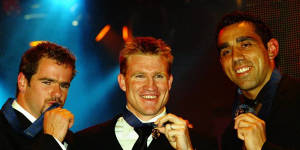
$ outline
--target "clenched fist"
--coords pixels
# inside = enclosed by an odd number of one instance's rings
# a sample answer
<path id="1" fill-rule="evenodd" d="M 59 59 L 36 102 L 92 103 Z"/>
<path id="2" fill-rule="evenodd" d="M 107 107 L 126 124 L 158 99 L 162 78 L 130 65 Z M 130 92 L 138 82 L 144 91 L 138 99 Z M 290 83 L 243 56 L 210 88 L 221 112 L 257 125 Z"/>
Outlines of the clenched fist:
<path id="1" fill-rule="evenodd" d="M 62 142 L 64 139 L 68 130 L 68 129 L 72 127 L 74 122 L 74 115 L 69 111 L 65 109 L 61 108 L 56 108 L 46 112 L 44 116 L 44 120 L 43 125 L 44 133 L 47 134 L 51 135 L 58 139 L 58 140 Z"/>

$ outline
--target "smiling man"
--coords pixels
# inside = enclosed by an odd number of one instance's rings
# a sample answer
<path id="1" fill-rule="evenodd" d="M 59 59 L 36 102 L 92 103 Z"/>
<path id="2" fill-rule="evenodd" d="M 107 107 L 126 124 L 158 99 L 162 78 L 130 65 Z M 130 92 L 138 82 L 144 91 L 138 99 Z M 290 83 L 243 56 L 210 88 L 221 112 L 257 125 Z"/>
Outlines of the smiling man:
<path id="1" fill-rule="evenodd" d="M 252 150 L 270 149 L 274 150 L 281 149 L 299 149 L 299 145 L 297 141 L 300 137 L 300 121 L 296 119 L 299 115 L 299 111 L 296 111 L 300 101 L 300 86 L 299 81 L 294 80 L 282 75 L 276 67 L 275 60 L 279 50 L 279 45 L 277 40 L 273 38 L 270 30 L 263 22 L 243 12 L 236 11 L 224 16 L 220 22 L 217 29 L 217 47 L 219 51 L 219 58 L 225 73 L 232 82 L 238 86 L 237 92 L 237 96 L 234 103 L 233 112 L 234 121 L 225 131 L 222 137 L 222 150 L 239 150 L 243 149 Z"/>
<path id="2" fill-rule="evenodd" d="M 216 148 L 216 144 L 209 145 L 214 142 L 209 142 L 194 132 L 188 132 L 192 126 L 185 120 L 173 114 L 167 113 L 166 106 L 169 99 L 169 93 L 171 89 L 173 78 L 171 71 L 171 66 L 173 62 L 173 58 L 170 47 L 165 44 L 162 40 L 151 37 L 138 37 L 133 41 L 127 42 L 124 49 L 120 53 L 120 73 L 118 76 L 118 82 L 121 89 L 125 92 L 127 102 L 123 112 L 107 122 L 95 126 L 76 133 L 70 145 L 70 149 L 76 149 L 80 150 L 90 146 L 99 149 L 106 148 L 113 150 L 147 150 L 171 150 L 175 149 L 182 150 L 202 149 L 208 150 Z"/>
<path id="3" fill-rule="evenodd" d="M 2 106 L 0 117 L 0 142 L 0 149 L 11 150 L 16 150 L 49 149 L 54 150 L 66 149 L 66 135 L 72 132 L 68 130 L 73 124 L 73 114 L 67 110 L 62 108 L 66 100 L 71 81 L 75 75 L 75 57 L 69 50 L 53 43 L 48 42 L 44 42 L 27 50 L 22 57 L 17 80 L 17 89 L 16 98 L 11 98 Z"/>

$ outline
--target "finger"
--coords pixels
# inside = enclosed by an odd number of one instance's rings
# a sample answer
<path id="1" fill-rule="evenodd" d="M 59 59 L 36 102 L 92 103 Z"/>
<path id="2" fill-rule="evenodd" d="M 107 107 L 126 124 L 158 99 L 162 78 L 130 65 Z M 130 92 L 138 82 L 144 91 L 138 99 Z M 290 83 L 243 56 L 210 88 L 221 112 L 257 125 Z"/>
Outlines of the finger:
<path id="1" fill-rule="evenodd" d="M 168 139 L 171 139 L 171 135 L 170 134 L 173 129 L 172 130 L 171 124 L 167 124 L 165 127 L 165 129 L 166 129 L 164 134 L 165 134 Z M 172 139 L 171 141 L 173 141 Z"/>
<path id="2" fill-rule="evenodd" d="M 158 119 L 158 120 L 154 123 L 158 125 L 158 127 L 160 127 L 164 125 L 165 123 L 170 122 L 172 123 L 177 122 L 179 121 L 178 117 L 174 115 L 169 113 L 169 114 L 166 115 Z"/>
<path id="3" fill-rule="evenodd" d="M 245 132 L 244 128 L 239 128 L 241 129 L 237 130 L 237 134 L 239 139 L 244 140 L 245 140 L 245 135 L 244 137 L 245 133 L 243 132 Z"/>
<path id="4" fill-rule="evenodd" d="M 257 126 L 257 123 L 249 122 L 241 120 L 237 126 L 237 128 L 235 129 L 246 128 Z"/>
<path id="5" fill-rule="evenodd" d="M 246 118 L 255 120 L 260 119 L 258 117 L 251 113 L 246 113 L 238 115 L 235 119 L 245 118 L 246 116 Z"/>
<path id="6" fill-rule="evenodd" d="M 161 133 L 165 134 L 171 130 L 172 130 L 171 125 L 172 124 L 167 124 L 164 126 L 158 126 L 154 129 L 156 129 Z"/>
<path id="7" fill-rule="evenodd" d="M 186 122 L 185 120 L 180 117 L 177 116 L 169 113 L 169 114 L 166 115 L 158 119 L 155 123 L 156 124 L 160 127 L 164 125 L 164 124 L 168 122 L 172 123 L 181 124 L 185 124 Z"/>
<path id="8" fill-rule="evenodd" d="M 72 113 L 71 116 L 69 120 L 69 128 L 71 128 L 73 126 L 74 122 L 74 115 Z"/>
<path id="9" fill-rule="evenodd" d="M 257 122 L 263 122 L 263 120 L 262 120 L 250 113 L 246 113 L 248 114 L 242 114 L 235 118 L 235 124 L 234 128 L 237 129 L 241 121 L 256 123 Z"/>
<path id="10" fill-rule="evenodd" d="M 167 136 L 166 136 L 169 140 L 171 142 L 175 142 L 177 137 L 178 131 L 174 130 L 170 130 L 167 132 Z"/>
<path id="11" fill-rule="evenodd" d="M 187 127 L 183 124 L 170 124 L 171 131 L 172 130 L 184 129 Z"/>

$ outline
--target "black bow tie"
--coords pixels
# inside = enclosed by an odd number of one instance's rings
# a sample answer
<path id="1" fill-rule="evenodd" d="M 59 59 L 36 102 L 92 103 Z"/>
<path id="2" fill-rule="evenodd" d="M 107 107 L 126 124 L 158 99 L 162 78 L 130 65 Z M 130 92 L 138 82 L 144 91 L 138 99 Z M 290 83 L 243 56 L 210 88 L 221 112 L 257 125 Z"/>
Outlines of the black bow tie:
<path id="1" fill-rule="evenodd" d="M 149 136 L 152 132 L 153 126 L 151 126 L 146 124 L 140 127 L 135 127 L 134 130 L 138 133 L 139 137 L 135 143 L 132 149 L 133 150 L 146 150 L 147 148 L 147 140 Z"/>

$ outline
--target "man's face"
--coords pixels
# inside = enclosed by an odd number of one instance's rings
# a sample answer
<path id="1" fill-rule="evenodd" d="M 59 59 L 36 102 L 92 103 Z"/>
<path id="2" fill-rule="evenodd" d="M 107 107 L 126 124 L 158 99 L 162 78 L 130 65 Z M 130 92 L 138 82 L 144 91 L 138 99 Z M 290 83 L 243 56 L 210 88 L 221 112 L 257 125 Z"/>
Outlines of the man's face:
<path id="1" fill-rule="evenodd" d="M 54 103 L 59 103 L 61 107 L 64 105 L 68 92 L 72 76 L 72 67 L 65 65 L 60 65 L 54 60 L 47 58 L 42 58 L 39 62 L 38 68 L 36 73 L 32 77 L 29 84 L 23 73 L 20 77 L 20 74 L 18 80 L 24 81 L 25 85 L 21 91 L 25 98 L 21 102 L 22 106 L 35 117 L 39 117 L 41 114 L 43 112 Z M 19 85 L 20 87 L 20 82 Z"/>
<path id="2" fill-rule="evenodd" d="M 126 75 L 120 74 L 118 78 L 119 84 L 122 90 L 126 92 L 127 104 L 128 109 L 136 115 L 143 120 L 148 120 L 154 117 L 163 111 L 169 97 L 169 92 L 173 79 L 172 75 L 168 75 L 168 63 L 166 59 L 161 56 L 149 55 L 131 55 L 127 60 L 127 70 Z"/>
<path id="3" fill-rule="evenodd" d="M 247 22 L 241 22 L 239 23 L 233 24 L 225 27 L 221 30 L 218 36 L 218 47 L 220 50 L 220 61 L 222 65 L 223 69 L 228 77 L 238 86 L 243 90 L 247 91 L 263 87 L 268 80 L 267 76 L 269 76 L 272 72 L 272 67 L 270 66 L 270 62 L 267 49 L 265 47 L 262 40 L 256 32 L 254 27 L 251 23 Z"/>

